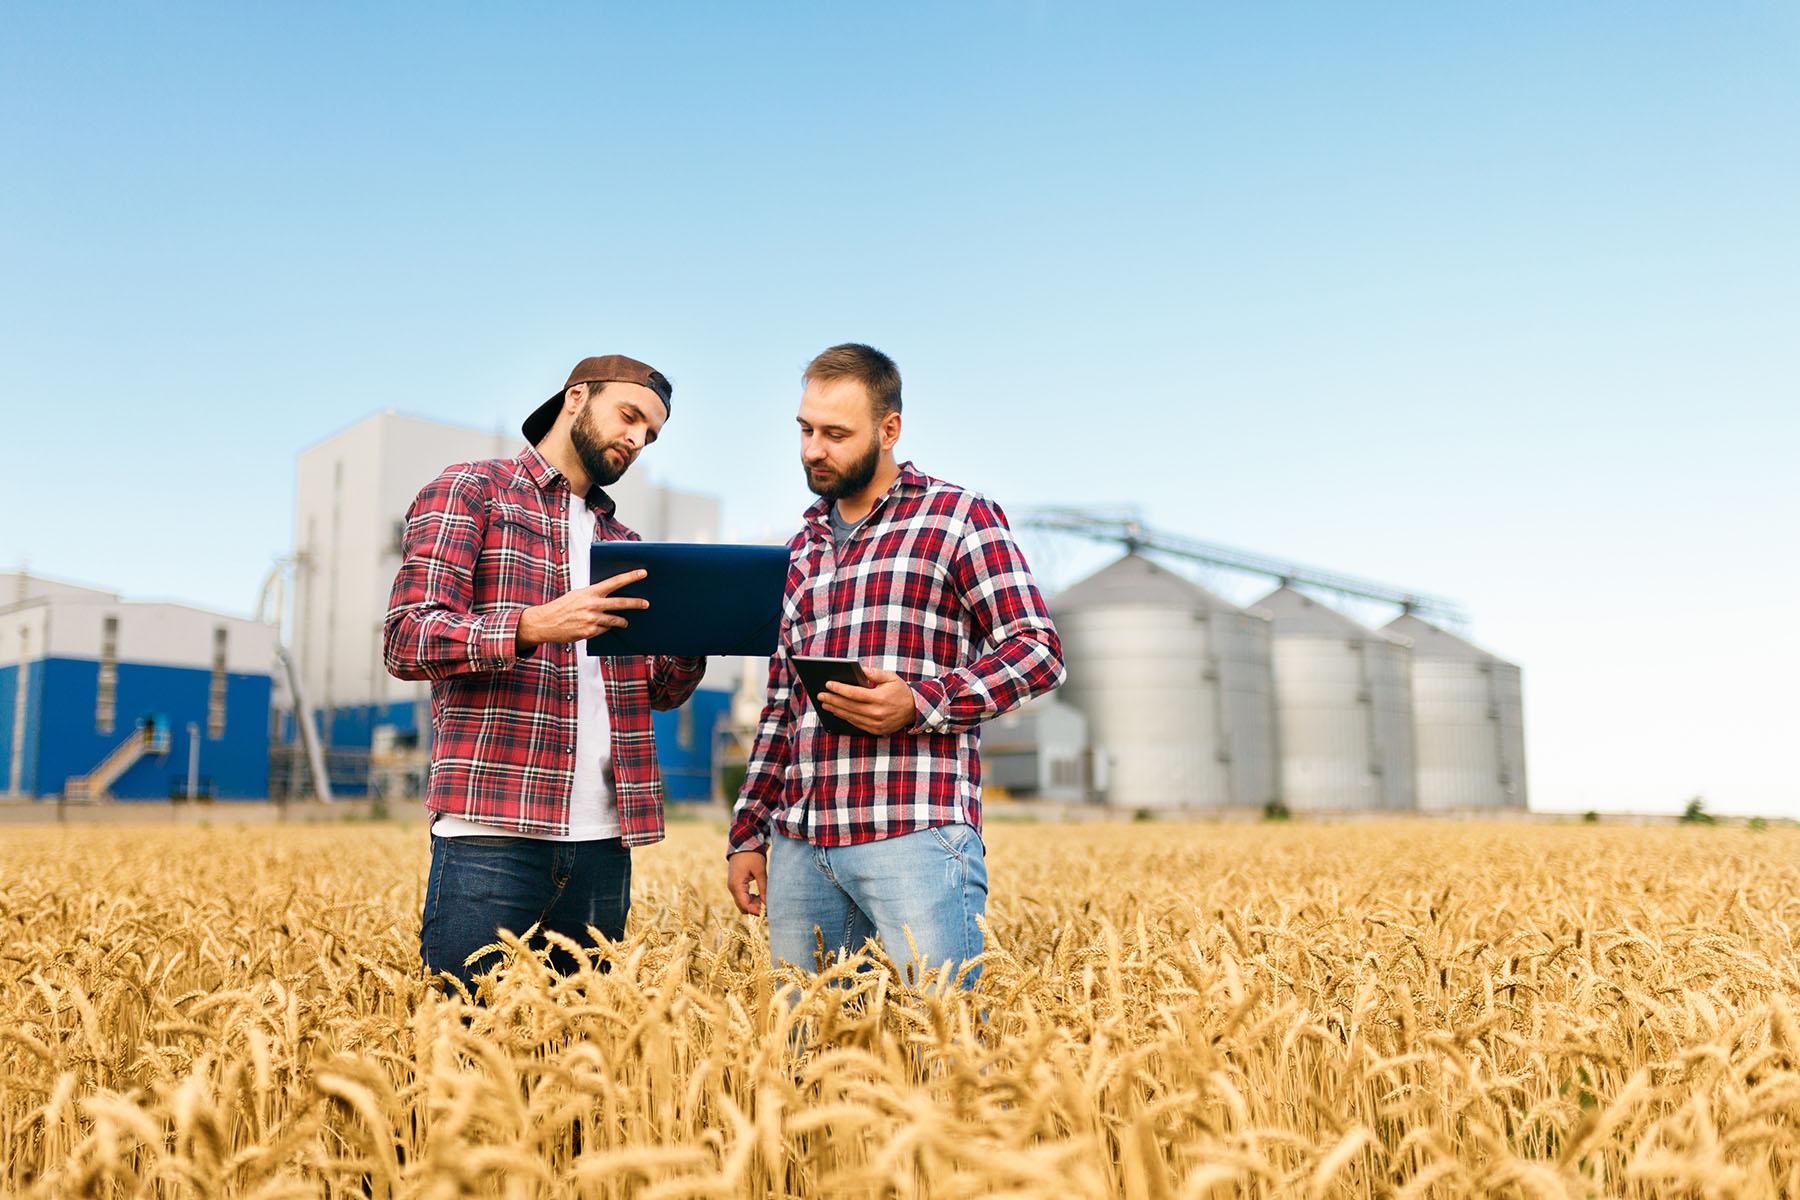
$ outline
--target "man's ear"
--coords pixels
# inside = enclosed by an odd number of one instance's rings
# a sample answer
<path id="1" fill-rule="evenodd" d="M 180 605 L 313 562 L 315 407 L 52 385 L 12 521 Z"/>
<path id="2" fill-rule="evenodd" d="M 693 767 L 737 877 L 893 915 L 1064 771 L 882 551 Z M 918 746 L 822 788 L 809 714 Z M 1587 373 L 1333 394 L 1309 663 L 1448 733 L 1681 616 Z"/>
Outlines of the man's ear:
<path id="1" fill-rule="evenodd" d="M 590 395 L 594 385 L 586 383 L 572 386 L 565 390 L 563 407 L 564 411 L 572 415 L 578 414 Z"/>
<path id="2" fill-rule="evenodd" d="M 880 430 L 881 443 L 883 450 L 892 449 L 900 437 L 902 425 L 902 417 L 900 411 L 894 411 L 886 414 L 882 420 Z"/>

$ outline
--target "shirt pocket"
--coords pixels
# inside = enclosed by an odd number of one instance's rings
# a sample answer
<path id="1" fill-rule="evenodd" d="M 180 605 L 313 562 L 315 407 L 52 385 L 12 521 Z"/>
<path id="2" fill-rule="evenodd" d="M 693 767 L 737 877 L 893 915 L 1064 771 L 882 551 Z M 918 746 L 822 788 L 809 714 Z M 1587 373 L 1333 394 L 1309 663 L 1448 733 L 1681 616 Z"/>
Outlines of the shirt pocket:
<path id="1" fill-rule="evenodd" d="M 562 538 L 551 516 L 539 509 L 498 499 L 489 504 L 487 527 L 483 543 L 481 568 L 477 573 L 477 605 L 543 603 L 566 591 L 567 565 L 561 561 Z"/>
<path id="2" fill-rule="evenodd" d="M 551 518 L 545 511 L 515 502 L 496 499 L 490 502 L 488 513 L 489 521 L 488 536 L 490 543 L 496 538 L 530 538 L 549 543 L 554 537 Z"/>

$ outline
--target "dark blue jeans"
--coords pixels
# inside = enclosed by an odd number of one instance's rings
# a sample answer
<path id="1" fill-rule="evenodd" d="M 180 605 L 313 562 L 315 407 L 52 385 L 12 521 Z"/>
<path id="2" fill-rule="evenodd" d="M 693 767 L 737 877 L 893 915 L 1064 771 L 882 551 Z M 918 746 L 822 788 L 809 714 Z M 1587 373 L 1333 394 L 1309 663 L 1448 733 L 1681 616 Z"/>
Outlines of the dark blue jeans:
<path id="1" fill-rule="evenodd" d="M 492 969 L 501 957 L 496 951 L 466 962 L 476 952 L 495 941 L 501 928 L 520 935 L 533 925 L 568 937 L 580 945 L 590 945 L 589 925 L 611 940 L 622 938 L 630 905 L 631 856 L 619 839 L 578 842 L 553 842 L 505 836 L 432 837 L 432 854 L 421 927 L 421 956 L 428 976 L 453 975 L 473 989 L 473 976 Z M 551 965 L 565 974 L 579 967 L 567 950 L 551 946 Z"/>

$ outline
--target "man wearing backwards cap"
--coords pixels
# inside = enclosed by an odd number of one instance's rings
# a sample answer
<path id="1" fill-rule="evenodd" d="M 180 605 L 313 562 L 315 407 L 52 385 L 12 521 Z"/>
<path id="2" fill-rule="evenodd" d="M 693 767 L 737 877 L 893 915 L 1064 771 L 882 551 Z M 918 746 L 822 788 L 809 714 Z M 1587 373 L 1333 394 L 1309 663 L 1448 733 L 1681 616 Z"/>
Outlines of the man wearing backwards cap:
<path id="1" fill-rule="evenodd" d="M 590 656 L 585 641 L 621 627 L 648 601 L 614 595 L 643 571 L 589 581 L 589 544 L 638 537 L 614 518 L 614 502 L 605 492 L 658 436 L 671 411 L 672 387 L 663 374 L 627 356 L 585 358 L 521 427 L 529 444 L 517 457 L 452 465 L 421 491 L 406 515 L 401 561 L 385 623 L 385 661 L 396 678 L 431 680 L 433 733 L 426 805 L 432 813 L 432 856 L 421 930 L 421 955 L 428 973 L 453 975 L 466 984 L 498 961 L 496 954 L 465 962 L 504 929 L 522 934 L 532 926 L 586 943 L 590 926 L 613 940 L 622 936 L 629 907 L 630 849 L 663 837 L 662 788 L 655 752 L 650 710 L 676 708 L 690 696 L 704 672 L 704 658 Z M 567 950 L 552 946 L 552 961 L 564 972 L 576 966 Z"/>

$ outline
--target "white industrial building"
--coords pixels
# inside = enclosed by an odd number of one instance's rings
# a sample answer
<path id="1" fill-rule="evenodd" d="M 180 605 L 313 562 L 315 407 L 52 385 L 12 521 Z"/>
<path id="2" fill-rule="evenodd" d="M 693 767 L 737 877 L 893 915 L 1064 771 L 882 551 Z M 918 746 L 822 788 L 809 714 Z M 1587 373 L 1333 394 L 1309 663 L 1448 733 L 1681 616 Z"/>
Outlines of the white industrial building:
<path id="1" fill-rule="evenodd" d="M 0 570 L 0 608 L 9 607 L 29 601 L 44 600 L 65 600 L 87 602 L 120 600 L 119 593 L 65 581 L 52 579 L 20 569 Z"/>
<path id="2" fill-rule="evenodd" d="M 1372 630 L 1286 585 L 1252 605 L 1270 618 L 1281 799 L 1292 811 L 1373 810 L 1401 811 L 1416 808 L 1413 741 L 1410 650 L 1402 638 Z"/>
<path id="3" fill-rule="evenodd" d="M 451 463 L 516 456 L 525 444 L 517 430 L 487 431 L 386 411 L 370 417 L 301 451 L 296 472 L 291 643 L 307 703 L 320 715 L 335 788 L 353 792 L 360 788 L 371 747 L 401 763 L 400 773 L 416 775 L 426 734 L 429 684 L 391 678 L 383 663 L 382 630 L 392 585 L 400 563 L 400 538 L 406 511 L 420 489 Z M 641 462 L 607 492 L 617 502 L 619 518 L 648 541 L 713 542 L 719 537 L 720 507 L 716 497 L 652 484 Z M 671 795 L 689 794 L 703 782 L 710 791 L 710 746 L 736 672 L 709 671 L 702 696 L 668 717 L 669 737 L 658 728 Z M 693 752 L 686 766 L 672 760 L 677 750 Z"/>
<path id="4" fill-rule="evenodd" d="M 1090 759 L 1087 720 L 1078 710 L 1054 696 L 1041 696 L 983 725 L 981 747 L 982 781 L 984 790 L 1027 800 L 1078 803 L 1087 800 L 1095 771 Z"/>
<path id="5" fill-rule="evenodd" d="M 1096 799 L 1114 806 L 1141 809 L 1259 806 L 1274 798 L 1276 785 L 1268 619 L 1245 611 L 1141 555 L 1131 553 L 1059 594 L 1049 603 L 1064 649 L 1069 677 L 1059 696 L 1086 717 L 1096 765 L 1090 782 Z"/>
<path id="6" fill-rule="evenodd" d="M 1418 808 L 1423 811 L 1456 811 L 1524 808 L 1528 805 L 1525 778 L 1521 672 L 1518 667 L 1410 613 L 1383 627 L 1388 633 L 1406 638 L 1411 646 L 1411 683 Z"/>

